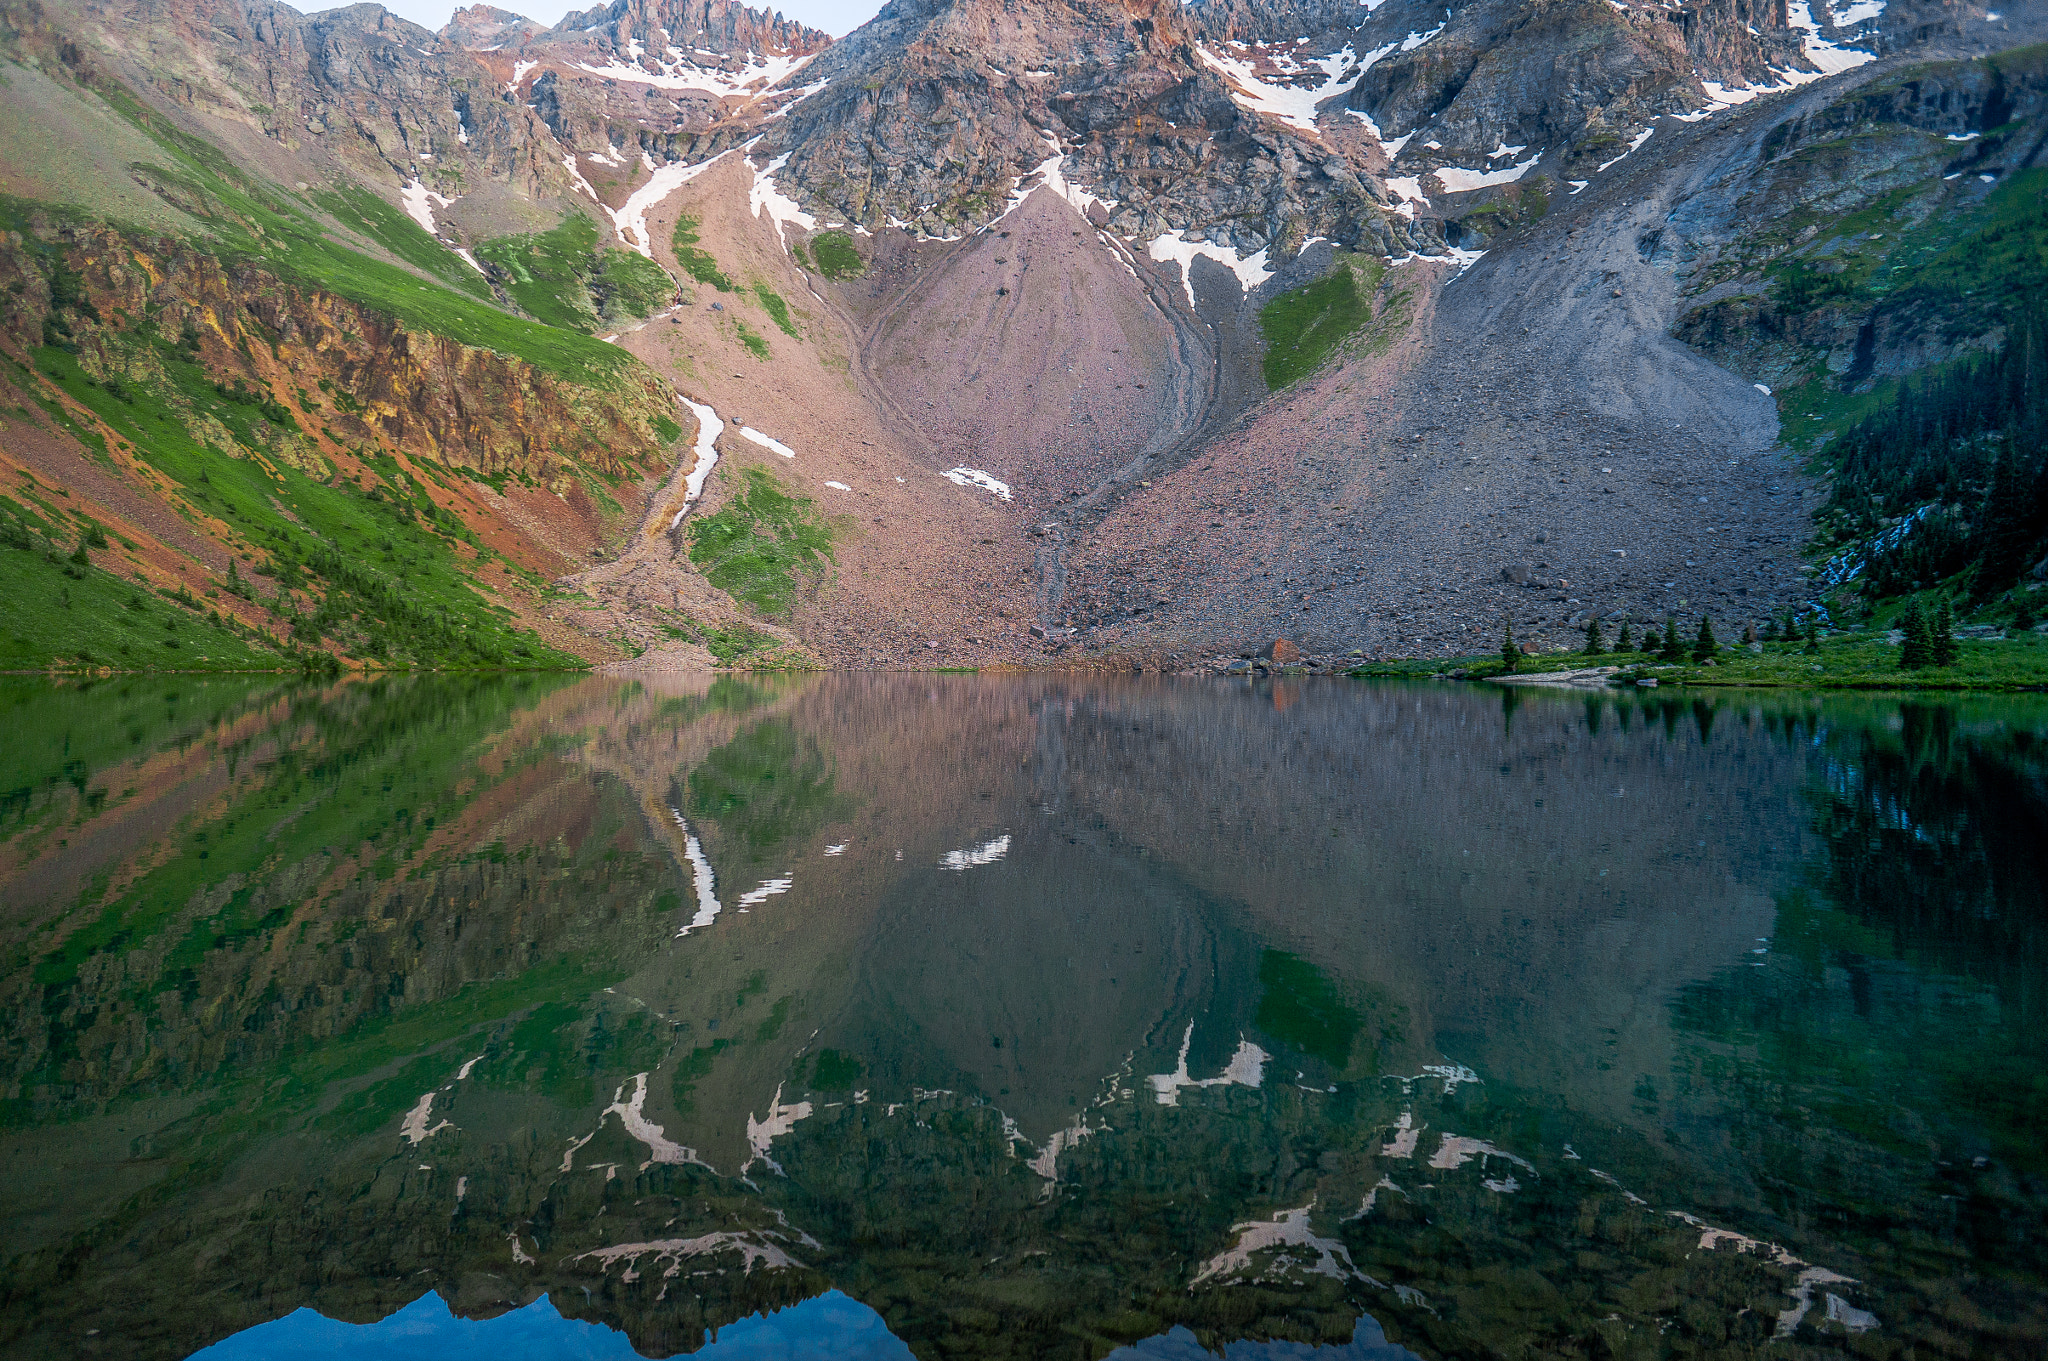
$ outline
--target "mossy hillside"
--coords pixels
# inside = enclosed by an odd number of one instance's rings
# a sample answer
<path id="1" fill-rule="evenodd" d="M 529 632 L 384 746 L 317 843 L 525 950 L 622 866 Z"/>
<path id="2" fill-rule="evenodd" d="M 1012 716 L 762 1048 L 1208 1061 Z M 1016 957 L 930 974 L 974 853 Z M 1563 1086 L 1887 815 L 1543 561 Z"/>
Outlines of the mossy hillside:
<path id="1" fill-rule="evenodd" d="M 493 296 L 486 278 L 437 241 L 407 214 L 361 186 L 346 184 L 330 190 L 312 192 L 308 196 L 339 223 L 360 232 L 396 256 L 456 290 L 488 302 Z"/>
<path id="2" fill-rule="evenodd" d="M 625 352 L 584 335 L 542 325 L 505 313 L 474 295 L 466 264 L 436 244 L 431 246 L 445 261 L 427 253 L 430 238 L 395 208 L 371 209 L 362 198 L 346 194 L 338 201 L 349 216 L 339 219 L 403 261 L 415 256 L 435 261 L 425 277 L 337 240 L 321 217 L 322 204 L 250 177 L 215 146 L 170 124 L 118 82 L 95 77 L 92 91 L 153 141 L 162 153 L 158 161 L 131 167 L 139 180 L 164 200 L 205 223 L 213 235 L 211 247 L 228 270 L 250 264 L 300 284 L 322 289 L 387 314 L 414 328 L 517 357 L 567 381 L 611 387 L 636 364 Z M 68 210 L 16 199 L 0 199 L 0 220 L 19 231 L 29 218 L 62 219 Z M 75 220 L 90 221 L 90 215 L 71 211 Z"/>
<path id="3" fill-rule="evenodd" d="M 75 560 L 86 531 L 28 487 L 17 489 L 19 500 L 0 492 L 0 596 L 8 603 L 0 613 L 0 671 L 42 670 L 53 667 L 126 671 L 254 671 L 293 668 L 298 664 L 275 639 L 248 629 L 213 604 L 188 594 L 167 595 L 91 563 Z"/>
<path id="4" fill-rule="evenodd" d="M 510 609 L 487 600 L 471 582 L 479 555 L 470 532 L 401 472 L 395 458 L 362 450 L 365 467 L 357 479 L 316 477 L 281 460 L 255 457 L 279 438 L 256 405 L 220 393 L 204 370 L 166 343 L 160 353 L 166 384 L 160 392 L 96 383 L 65 350 L 47 346 L 35 356 L 42 377 L 98 416 L 142 461 L 166 475 L 191 513 L 211 517 L 242 542 L 241 588 L 276 611 L 297 648 L 330 647 L 370 665 L 443 667 L 553 667 L 582 665 L 509 624 Z M 231 435 L 232 449 L 207 445 L 192 433 L 201 420 Z M 67 635 L 70 658 L 87 635 Z M 224 577 L 214 589 L 235 589 Z"/>
<path id="5" fill-rule="evenodd" d="M 599 231 L 589 218 L 577 213 L 546 232 L 494 239 L 477 246 L 478 257 L 500 271 L 507 292 L 524 312 L 549 325 L 585 331 L 651 314 L 672 296 L 674 286 L 664 269 L 632 251 L 599 248 Z"/>
<path id="6" fill-rule="evenodd" d="M 781 331 L 792 337 L 798 337 L 800 333 L 792 318 L 787 302 L 766 284 L 756 281 L 752 286 L 752 291 L 756 299 Z"/>
<path id="7" fill-rule="evenodd" d="M 700 220 L 692 215 L 681 215 L 672 234 L 671 247 L 680 267 L 695 281 L 725 293 L 736 292 L 737 284 L 720 269 L 715 258 L 700 245 Z"/>
<path id="8" fill-rule="evenodd" d="M 792 614 L 800 588 L 821 578 L 834 557 L 831 531 L 810 500 L 790 493 L 767 469 L 749 465 L 740 476 L 741 483 L 727 503 L 715 513 L 692 520 L 689 526 L 689 558 L 709 581 L 763 618 L 787 620 Z"/>
<path id="9" fill-rule="evenodd" d="M 851 235 L 843 231 L 827 231 L 811 237 L 808 244 L 819 272 L 829 279 L 843 281 L 859 277 L 866 272 L 866 262 L 859 252 Z"/>
<path id="10" fill-rule="evenodd" d="M 1259 310 L 1259 326 L 1266 345 L 1262 371 L 1269 389 L 1280 390 L 1313 372 L 1362 331 L 1366 353 L 1382 353 L 1406 322 L 1411 295 L 1404 289 L 1387 290 L 1384 260 L 1341 252 L 1331 272 L 1320 280 L 1279 295 Z"/>

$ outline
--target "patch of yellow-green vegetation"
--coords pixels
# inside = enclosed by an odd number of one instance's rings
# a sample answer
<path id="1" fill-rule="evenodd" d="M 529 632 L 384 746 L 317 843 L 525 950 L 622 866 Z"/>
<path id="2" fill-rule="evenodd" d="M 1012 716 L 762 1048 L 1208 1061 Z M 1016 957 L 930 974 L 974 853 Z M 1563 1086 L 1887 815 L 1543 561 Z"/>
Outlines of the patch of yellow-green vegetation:
<path id="1" fill-rule="evenodd" d="M 679 265 L 692 279 L 726 293 L 734 292 L 737 286 L 731 278 L 721 271 L 714 257 L 699 245 L 700 220 L 693 215 L 682 215 L 678 220 L 672 236 L 671 247 Z"/>
<path id="2" fill-rule="evenodd" d="M 827 231 L 811 238 L 809 244 L 819 272 L 829 279 L 842 280 L 856 278 L 863 274 L 867 267 L 850 234 L 842 231 Z"/>
<path id="3" fill-rule="evenodd" d="M 1279 295 L 1260 310 L 1259 325 L 1267 346 L 1262 368 L 1269 389 L 1280 390 L 1315 371 L 1337 350 L 1363 331 L 1367 353 L 1382 353 L 1406 323 L 1411 296 L 1404 290 L 1387 293 L 1384 261 L 1374 257 L 1341 252 L 1330 274 L 1315 282 Z"/>
<path id="4" fill-rule="evenodd" d="M 1683 686 L 1877 690 L 1929 690 L 2011 692 L 2048 690 L 2048 635 L 2012 628 L 2003 639 L 1958 639 L 1959 657 L 1955 665 L 1900 669 L 1901 645 L 1890 643 L 1881 622 L 1870 629 L 1827 633 L 1815 639 L 1815 652 L 1802 640 L 1764 642 L 1757 653 L 1740 644 L 1721 644 L 1710 666 L 1693 658 L 1694 625 L 1679 620 L 1686 656 L 1670 661 L 1655 651 L 1608 652 L 1590 656 L 1577 649 L 1518 658 L 1515 675 L 1530 676 L 1604 666 L 1618 667 L 1611 684 L 1634 690 L 1637 679 L 1655 679 L 1659 688 Z M 1495 679 L 1503 670 L 1498 654 L 1466 657 L 1402 659 L 1362 663 L 1347 670 L 1353 677 Z"/>
<path id="5" fill-rule="evenodd" d="M 416 221 L 369 190 L 350 184 L 326 191 L 316 191 L 308 195 L 339 223 L 362 233 L 392 254 L 462 292 L 487 301 L 493 296 L 484 277 L 426 232 Z"/>
<path id="6" fill-rule="evenodd" d="M 376 666 L 469 669 L 509 667 L 582 667 L 580 660 L 555 651 L 510 624 L 510 611 L 481 597 L 471 577 L 481 554 L 471 531 L 389 456 L 367 447 L 356 451 L 370 467 L 361 482 L 312 476 L 282 457 L 258 459 L 253 452 L 277 453 L 296 437 L 272 418 L 284 410 L 268 395 L 218 385 L 173 342 L 153 341 L 164 378 L 161 390 L 93 379 L 63 347 L 45 346 L 33 355 L 40 375 L 96 415 L 176 488 L 178 497 L 256 546 L 211 588 L 261 602 L 277 616 L 284 636 L 273 645 L 306 661 L 325 663 L 324 646 Z M 61 631 L 36 635 L 26 644 L 71 659 L 83 648 L 100 664 L 154 670 L 205 653 L 209 664 L 247 665 L 223 644 L 156 646 L 143 656 L 133 638 L 101 639 L 73 607 Z M 227 433 L 231 447 L 222 450 L 192 432 Z M 187 602 L 195 629 L 208 607 Z M 43 509 L 46 526 L 28 526 L 46 539 L 55 538 Z M 232 625 L 207 620 L 208 627 L 241 633 Z"/>
<path id="7" fill-rule="evenodd" d="M 666 271 L 653 261 L 631 250 L 612 248 L 600 252 L 590 286 L 605 319 L 610 322 L 647 317 L 675 296 L 675 284 Z"/>
<path id="8" fill-rule="evenodd" d="M 92 553 L 111 547 L 104 531 L 81 516 L 63 510 L 61 498 L 25 481 L 17 490 L 21 500 L 0 493 L 0 591 L 9 604 L 0 627 L 0 671 L 45 670 L 186 671 L 279 670 L 298 666 L 289 649 L 220 612 L 217 590 L 204 600 L 185 591 L 161 592 L 93 564 Z"/>
<path id="9" fill-rule="evenodd" d="M 799 335 L 786 301 L 765 284 L 757 281 L 753 285 L 753 291 L 760 304 L 784 333 L 792 337 Z"/>
<path id="10" fill-rule="evenodd" d="M 1854 312 L 1872 309 L 1953 343 L 1995 332 L 2048 289 L 2048 169 L 2032 168 L 2010 176 L 1974 205 L 1963 201 L 1967 190 L 1931 180 L 1892 191 L 1856 212 L 1807 224 L 1823 227 L 1808 243 L 1785 253 L 1768 267 L 1768 301 L 1780 312 L 1798 318 L 1832 309 Z M 1899 378 L 1879 375 L 1844 385 L 1825 367 L 1826 353 L 1812 354 L 1799 381 L 1780 384 L 1778 395 L 1785 443 L 1797 449 L 1814 449 L 1828 436 L 1896 401 Z"/>
<path id="11" fill-rule="evenodd" d="M 808 498 L 794 496 L 768 470 L 753 465 L 744 470 L 742 489 L 719 512 L 690 521 L 689 558 L 708 581 L 762 617 L 789 619 L 801 585 L 820 578 L 833 556 L 831 531 Z"/>
<path id="12" fill-rule="evenodd" d="M 228 271 L 251 265 L 303 285 L 327 290 L 415 327 L 468 345 L 514 355 L 569 381 L 612 386 L 635 363 L 627 353 L 584 336 L 512 316 L 447 283 L 439 260 L 429 282 L 405 268 L 381 261 L 336 240 L 301 200 L 240 170 L 216 147 L 177 128 L 116 81 L 99 78 L 93 88 L 112 109 L 152 139 L 162 153 L 160 161 L 130 167 L 140 183 L 187 214 L 204 222 L 212 235 L 211 248 Z M 63 214 L 53 206 L 0 197 L 0 221 L 17 230 Z M 394 230 L 389 248 L 401 258 L 420 253 L 420 245 Z"/>
<path id="13" fill-rule="evenodd" d="M 767 340 L 764 336 L 748 327 L 744 321 L 734 318 L 733 323 L 740 343 L 757 358 L 766 360 L 770 355 L 770 348 Z"/>
<path id="14" fill-rule="evenodd" d="M 1660 685 L 1788 687 L 1830 689 L 1997 691 L 2048 690 L 2048 637 L 2026 631 L 2001 640 L 1958 640 L 1959 660 L 1953 665 L 1901 670 L 1901 646 L 1889 643 L 1881 630 L 1841 633 L 1821 639 L 1819 653 L 1808 653 L 1802 643 L 1769 643 L 1757 655 L 1743 647 L 1725 648 L 1711 667 L 1689 662 L 1674 664 L 1645 662 L 1628 675 L 1658 678 Z"/>
<path id="15" fill-rule="evenodd" d="M 506 291 L 524 312 L 550 325 L 587 331 L 652 313 L 673 294 L 673 281 L 658 265 L 633 251 L 598 248 L 599 230 L 589 219 L 577 213 L 545 233 L 494 239 L 477 247 L 478 256 L 502 272 Z"/>

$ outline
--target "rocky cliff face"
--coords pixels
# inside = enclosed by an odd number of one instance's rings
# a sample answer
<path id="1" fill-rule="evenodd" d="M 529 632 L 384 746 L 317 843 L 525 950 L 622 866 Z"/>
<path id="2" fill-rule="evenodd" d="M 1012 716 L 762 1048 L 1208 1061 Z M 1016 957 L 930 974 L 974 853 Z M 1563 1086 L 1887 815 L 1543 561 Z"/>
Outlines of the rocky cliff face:
<path id="1" fill-rule="evenodd" d="M 1198 31 L 1175 3 L 1057 3 L 1018 12 L 980 1 L 942 6 L 892 5 L 860 35 L 828 51 L 812 73 L 833 83 L 795 108 L 768 138 L 789 153 L 787 177 L 839 213 L 874 230 L 899 221 L 929 236 L 950 237 L 997 217 L 1021 175 L 1056 157 L 1068 182 L 1099 203 L 1089 214 L 1120 236 L 1146 241 L 1176 231 L 1251 254 L 1269 243 L 1297 243 L 1318 234 L 1398 253 L 1415 238 L 1406 222 L 1389 222 L 1383 193 L 1363 175 L 1367 164 L 1344 149 L 1244 108 L 1221 75 L 1200 57 Z"/>
<path id="2" fill-rule="evenodd" d="M 1684 306 L 1675 333 L 1718 362 L 1776 388 L 1814 380 L 1837 392 L 1869 391 L 1873 383 L 2000 342 L 2011 288 L 2034 276 L 2014 246 L 2026 234 L 2025 177 L 2037 174 L 2043 127 L 2048 124 L 2048 59 L 2037 49 L 1993 61 L 1931 64 L 1876 82 L 1776 126 L 1755 160 L 1724 166 L 1715 189 L 1686 204 L 1651 246 L 1675 272 Z"/>
<path id="3" fill-rule="evenodd" d="M 613 476 L 640 471 L 664 452 L 652 425 L 673 407 L 664 387 L 650 373 L 621 369 L 617 386 L 573 384 L 513 356 L 455 341 L 323 290 L 295 286 L 260 268 L 235 267 L 185 241 L 132 236 L 110 228 L 51 229 L 62 268 L 75 276 L 71 336 L 90 372 L 143 384 L 166 381 L 154 344 L 183 342 L 214 381 L 274 394 L 315 437 L 293 441 L 303 450 L 323 449 L 330 456 L 359 442 L 487 476 L 513 474 L 553 484 L 583 465 Z M 18 355 L 42 345 L 53 308 L 49 275 L 16 238 L 0 243 L 0 280 L 14 287 L 4 301 L 4 338 Z"/>

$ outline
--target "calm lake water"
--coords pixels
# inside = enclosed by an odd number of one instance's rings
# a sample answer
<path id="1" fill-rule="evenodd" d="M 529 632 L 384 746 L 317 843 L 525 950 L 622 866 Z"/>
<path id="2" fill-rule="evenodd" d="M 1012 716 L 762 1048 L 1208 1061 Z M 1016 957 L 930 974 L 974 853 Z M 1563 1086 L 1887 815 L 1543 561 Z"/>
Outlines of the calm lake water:
<path id="1" fill-rule="evenodd" d="M 411 679 L 318 688 L 230 679 L 0 686 L 0 1352 L 8 1357 L 801 1357 L 1284 1357 L 2039 1356 L 2048 1345 L 2048 704 L 1778 695 L 1511 694 L 1446 686 L 822 675 L 781 680 Z"/>

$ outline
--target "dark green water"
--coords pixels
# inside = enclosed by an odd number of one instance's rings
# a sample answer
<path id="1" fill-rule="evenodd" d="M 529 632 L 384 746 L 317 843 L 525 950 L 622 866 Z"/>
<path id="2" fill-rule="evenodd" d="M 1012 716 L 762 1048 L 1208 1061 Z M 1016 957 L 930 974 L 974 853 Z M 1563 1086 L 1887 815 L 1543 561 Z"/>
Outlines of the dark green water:
<path id="1" fill-rule="evenodd" d="M 0 680 L 0 1352 L 9 1357 L 248 1355 L 411 1356 L 393 1337 L 492 1338 L 491 1356 L 671 1355 L 719 1336 L 714 1356 L 1155 1357 L 1271 1340 L 1350 1346 L 1345 1355 L 1448 1357 L 2022 1357 L 2048 1350 L 2048 899 L 2048 707 L 2034 701 L 1499 693 L 1466 688 L 827 676 L 780 682 L 420 679 L 316 688 L 187 679 L 71 687 Z"/>

